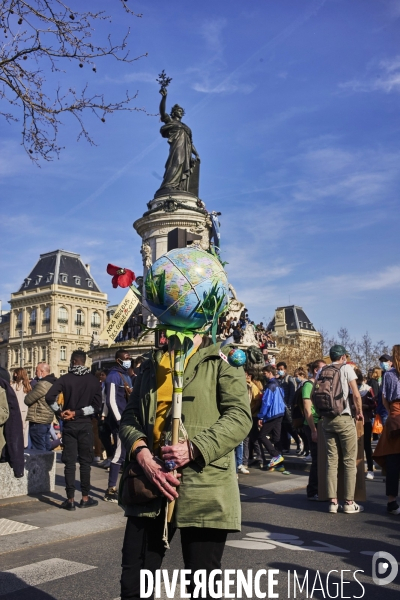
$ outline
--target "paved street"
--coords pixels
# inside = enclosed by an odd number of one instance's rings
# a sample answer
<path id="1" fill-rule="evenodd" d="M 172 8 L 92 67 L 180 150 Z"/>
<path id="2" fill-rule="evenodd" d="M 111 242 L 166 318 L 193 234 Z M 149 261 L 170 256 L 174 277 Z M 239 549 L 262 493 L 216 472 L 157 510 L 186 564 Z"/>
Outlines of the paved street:
<path id="1" fill-rule="evenodd" d="M 335 582 L 340 581 L 340 570 L 347 570 L 343 579 L 354 582 L 344 586 L 338 597 L 363 597 L 369 599 L 395 600 L 399 594 L 398 577 L 394 583 L 384 587 L 375 586 L 371 577 L 372 553 L 385 550 L 400 559 L 398 517 L 385 515 L 384 485 L 379 471 L 374 481 L 367 482 L 368 500 L 362 515 L 327 514 L 327 504 L 310 502 L 305 498 L 306 471 L 297 471 L 288 476 L 277 473 L 267 473 L 251 468 L 251 474 L 240 477 L 243 528 L 241 533 L 231 534 L 224 556 L 223 569 L 279 569 L 277 591 L 280 598 L 307 598 L 306 585 L 302 593 L 293 591 L 293 570 L 297 571 L 298 581 L 308 571 L 309 598 L 318 570 L 321 575 L 314 587 L 323 589 L 327 598 L 326 574 L 333 569 L 339 570 L 339 580 L 335 572 L 328 583 L 331 598 L 337 595 Z M 62 465 L 58 465 L 57 489 L 55 493 L 22 502 L 0 504 L 0 518 L 30 529 L 0 536 L 0 600 L 115 600 L 119 594 L 120 556 L 123 535 L 124 519 L 118 506 L 100 501 L 98 507 L 87 511 L 78 509 L 73 513 L 59 510 L 58 505 L 63 495 Z M 163 565 L 170 570 L 183 567 L 177 534 Z M 107 475 L 103 470 L 93 467 L 94 496 L 101 498 Z M 356 575 L 366 591 L 353 579 L 353 573 L 357 568 L 365 571 Z M 324 598 L 322 591 L 314 591 L 313 598 Z M 292 572 L 289 594 L 287 570 Z"/>

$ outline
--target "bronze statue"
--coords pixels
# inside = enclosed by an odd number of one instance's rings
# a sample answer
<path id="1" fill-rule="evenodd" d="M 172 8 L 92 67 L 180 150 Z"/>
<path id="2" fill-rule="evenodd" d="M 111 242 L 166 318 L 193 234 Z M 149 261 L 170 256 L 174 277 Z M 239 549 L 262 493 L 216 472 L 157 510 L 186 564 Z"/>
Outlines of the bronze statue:
<path id="1" fill-rule="evenodd" d="M 176 191 L 186 191 L 198 196 L 198 171 L 197 174 L 197 186 L 193 187 L 194 180 L 190 186 L 190 180 L 193 175 L 194 170 L 198 170 L 200 158 L 192 140 L 192 133 L 190 128 L 185 124 L 181 120 L 185 113 L 183 108 L 176 104 L 172 108 L 169 116 L 166 111 L 166 101 L 168 83 L 161 86 L 160 93 L 162 97 L 160 104 L 160 110 L 161 120 L 164 124 L 160 130 L 162 137 L 167 138 L 170 145 L 169 155 L 165 167 L 164 177 L 161 185 L 155 196 L 166 194 Z"/>

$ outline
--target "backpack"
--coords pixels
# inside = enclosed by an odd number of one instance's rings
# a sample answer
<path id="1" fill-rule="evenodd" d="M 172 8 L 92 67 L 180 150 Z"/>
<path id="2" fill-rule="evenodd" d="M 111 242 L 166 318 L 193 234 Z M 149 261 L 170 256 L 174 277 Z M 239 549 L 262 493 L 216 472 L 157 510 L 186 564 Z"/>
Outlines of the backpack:
<path id="1" fill-rule="evenodd" d="M 292 413 L 293 427 L 297 429 L 303 426 L 304 420 L 304 405 L 302 395 L 303 387 L 304 383 L 299 386 L 295 393 L 293 400 L 292 407 Z"/>
<path id="2" fill-rule="evenodd" d="M 340 375 L 340 370 L 342 365 L 338 366 L 334 364 L 323 366 L 314 384 L 311 396 L 312 401 L 317 412 L 320 417 L 324 417 L 333 418 L 341 414 L 346 407 L 346 403 L 343 392 Z"/>

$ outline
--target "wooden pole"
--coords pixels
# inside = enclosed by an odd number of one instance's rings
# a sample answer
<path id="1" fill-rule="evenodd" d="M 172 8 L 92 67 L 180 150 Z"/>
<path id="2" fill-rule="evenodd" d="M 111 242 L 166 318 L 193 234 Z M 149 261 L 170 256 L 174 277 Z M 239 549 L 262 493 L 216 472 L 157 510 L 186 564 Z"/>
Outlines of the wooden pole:
<path id="1" fill-rule="evenodd" d="M 179 428 L 182 412 L 182 393 L 183 383 L 184 361 L 184 350 L 181 342 L 175 334 L 173 347 L 174 349 L 173 385 L 172 428 L 172 445 L 175 445 L 179 443 Z M 175 503 L 175 501 L 171 501 L 168 506 L 168 522 L 171 522 Z M 176 477 L 176 470 L 173 472 Z"/>

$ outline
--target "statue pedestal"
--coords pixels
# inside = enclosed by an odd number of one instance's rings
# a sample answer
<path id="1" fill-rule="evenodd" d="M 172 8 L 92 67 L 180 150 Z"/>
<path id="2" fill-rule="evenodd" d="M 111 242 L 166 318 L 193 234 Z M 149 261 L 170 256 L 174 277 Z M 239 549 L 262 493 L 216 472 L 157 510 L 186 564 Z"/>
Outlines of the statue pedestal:
<path id="1" fill-rule="evenodd" d="M 186 229 L 191 232 L 202 236 L 200 244 L 203 249 L 207 250 L 210 245 L 211 222 L 206 209 L 198 207 L 198 198 L 187 192 L 172 192 L 174 193 L 159 196 L 148 203 L 148 210 L 139 219 L 134 222 L 133 227 L 143 240 L 143 245 L 149 244 L 151 251 L 150 259 L 146 264 L 145 255 L 143 251 L 144 272 L 142 276 L 146 276 L 148 267 L 166 252 L 168 244 L 167 240 L 168 232 L 178 227 Z"/>

